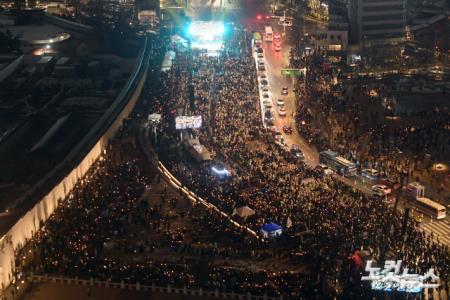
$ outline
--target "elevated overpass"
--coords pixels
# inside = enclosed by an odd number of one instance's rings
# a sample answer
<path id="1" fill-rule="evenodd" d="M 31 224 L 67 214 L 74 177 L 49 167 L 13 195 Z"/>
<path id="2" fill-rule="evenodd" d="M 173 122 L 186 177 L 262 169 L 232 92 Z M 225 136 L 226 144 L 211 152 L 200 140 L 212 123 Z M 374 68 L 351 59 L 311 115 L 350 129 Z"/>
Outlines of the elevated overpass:
<path id="1" fill-rule="evenodd" d="M 146 80 L 151 48 L 149 38 L 145 37 L 142 48 L 139 54 L 137 62 L 126 84 L 110 106 L 88 132 L 70 151 L 65 158 L 61 161 L 49 172 L 21 196 L 8 203 L 8 209 L 0 213 L 0 284 L 6 288 L 12 281 L 15 268 L 15 252 L 26 244 L 41 227 L 71 191 L 79 179 L 83 177 L 95 161 L 106 151 L 109 140 L 114 137 L 122 125 L 125 118 L 130 114 L 141 95 Z"/>

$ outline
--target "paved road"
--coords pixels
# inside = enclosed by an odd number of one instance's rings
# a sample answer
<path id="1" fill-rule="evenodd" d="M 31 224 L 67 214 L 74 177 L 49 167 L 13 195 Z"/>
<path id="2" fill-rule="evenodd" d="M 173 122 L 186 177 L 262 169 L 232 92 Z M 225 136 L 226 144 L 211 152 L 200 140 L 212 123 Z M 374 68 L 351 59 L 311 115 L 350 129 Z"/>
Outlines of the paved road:
<path id="1" fill-rule="evenodd" d="M 294 83 L 292 79 L 281 75 L 281 69 L 288 66 L 289 54 L 291 43 L 286 37 L 282 37 L 282 51 L 276 52 L 271 42 L 263 42 L 263 46 L 266 63 L 266 73 L 268 77 L 271 88 L 271 93 L 275 115 L 275 125 L 281 132 L 283 125 L 290 125 L 294 130 L 293 135 L 287 135 L 283 133 L 284 140 L 289 147 L 296 143 L 304 153 L 306 163 L 312 167 L 318 164 L 318 151 L 307 143 L 296 129 L 295 122 L 293 115 L 296 105 L 293 91 Z M 422 219 L 421 226 L 425 232 L 429 233 L 433 232 L 435 240 L 439 240 L 442 243 L 450 246 L 450 219 L 449 215 L 445 220 L 434 221 L 425 215 Z M 368 194 L 372 194 L 371 187 L 375 182 L 365 179 L 360 176 L 356 176 L 350 180 L 338 176 L 339 179 Z M 287 117 L 280 117 L 278 114 L 277 99 L 284 99 L 287 112 Z M 410 207 L 415 207 L 412 201 L 401 196 L 398 208 L 400 210 L 404 209 L 404 202 Z M 263 31 L 264 24 L 257 23 L 248 27 L 248 31 L 255 30 Z M 283 32 L 283 27 L 277 25 L 277 20 L 272 20 L 271 24 L 274 32 Z M 286 96 L 281 95 L 281 91 L 284 86 L 288 87 L 290 93 Z M 412 216 L 419 213 L 412 211 Z"/>
<path id="2" fill-rule="evenodd" d="M 415 208 L 414 202 L 415 200 L 408 198 L 403 195 L 399 195 L 399 201 L 397 206 L 397 210 L 402 211 L 406 207 L 412 208 L 410 212 L 410 217 L 416 219 L 420 221 L 420 226 L 425 232 L 429 234 L 433 233 L 433 239 L 445 245 L 450 246 L 450 217 L 448 213 L 445 219 L 438 220 L 432 219 L 426 215 L 422 213 Z M 351 185 L 367 194 L 372 194 L 371 187 L 376 182 L 364 178 L 360 176 L 356 176 L 350 179 L 335 175 L 337 179 Z M 391 202 L 393 206 L 393 201 L 391 201 Z"/>
<path id="3" fill-rule="evenodd" d="M 207 300 L 218 299 L 214 297 L 184 295 L 180 294 L 170 294 L 158 292 L 148 292 L 113 288 L 97 287 L 90 287 L 88 292 L 88 286 L 78 285 L 71 285 L 51 283 L 42 283 L 38 284 L 32 284 L 28 293 L 20 298 L 24 300 L 80 300 L 84 299 L 97 300 L 107 299 L 112 300 L 126 299 L 143 300 Z"/>
<path id="4" fill-rule="evenodd" d="M 273 109 L 275 113 L 275 124 L 278 130 L 282 132 L 286 144 L 290 147 L 294 144 L 298 145 L 305 155 L 305 160 L 308 165 L 314 168 L 318 163 L 318 154 L 317 150 L 306 142 L 296 129 L 294 116 L 296 104 L 293 91 L 294 87 L 294 79 L 281 75 L 281 69 L 289 67 L 289 54 L 292 46 L 291 42 L 288 38 L 291 28 L 287 27 L 285 29 L 277 24 L 278 20 L 272 19 L 270 23 L 274 32 L 282 33 L 282 50 L 278 52 L 274 49 L 273 43 L 267 42 L 263 42 L 263 46 L 266 65 L 266 73 L 268 77 L 271 90 L 270 90 L 273 103 Z M 250 31 L 256 30 L 264 33 L 264 26 L 270 24 L 266 23 L 254 23 L 247 23 L 247 30 Z M 284 99 L 287 113 L 286 117 L 280 117 L 278 113 L 279 109 L 276 103 L 278 99 Z M 284 125 L 290 125 L 293 129 L 293 133 L 288 135 L 281 131 Z M 300 27 L 305 26 L 312 32 L 315 26 L 305 21 Z M 288 87 L 289 92 L 286 97 L 281 94 L 282 87 Z M 303 30 L 301 29 L 296 26 L 296 30 Z"/>

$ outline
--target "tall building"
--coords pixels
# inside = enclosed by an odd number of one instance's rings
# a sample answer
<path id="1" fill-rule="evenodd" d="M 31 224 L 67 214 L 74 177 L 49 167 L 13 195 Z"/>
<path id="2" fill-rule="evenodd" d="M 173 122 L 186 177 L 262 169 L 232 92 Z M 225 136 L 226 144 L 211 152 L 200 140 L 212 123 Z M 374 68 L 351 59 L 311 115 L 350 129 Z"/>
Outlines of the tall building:
<path id="1" fill-rule="evenodd" d="M 350 22 L 350 38 L 351 42 L 358 43 L 365 47 L 369 47 L 374 45 L 391 44 L 399 43 L 404 40 L 406 20 L 406 6 L 407 0 L 350 0 L 348 9 Z"/>

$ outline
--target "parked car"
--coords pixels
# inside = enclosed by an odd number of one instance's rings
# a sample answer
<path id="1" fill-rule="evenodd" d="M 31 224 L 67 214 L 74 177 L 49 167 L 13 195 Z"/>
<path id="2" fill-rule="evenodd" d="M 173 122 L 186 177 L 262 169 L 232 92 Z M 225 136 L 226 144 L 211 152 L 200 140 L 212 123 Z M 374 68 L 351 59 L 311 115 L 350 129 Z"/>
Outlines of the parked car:
<path id="1" fill-rule="evenodd" d="M 304 155 L 302 151 L 300 149 L 298 145 L 293 144 L 291 147 L 290 152 L 295 158 L 297 158 L 304 159 Z"/>
<path id="2" fill-rule="evenodd" d="M 270 100 L 267 100 L 263 101 L 264 106 L 266 110 L 268 110 L 272 108 L 272 102 Z"/>
<path id="3" fill-rule="evenodd" d="M 265 111 L 264 116 L 266 120 L 266 121 L 273 120 L 273 115 L 271 110 L 269 109 Z"/>
<path id="4" fill-rule="evenodd" d="M 378 179 L 379 173 L 377 170 L 373 169 L 363 169 L 361 172 L 361 176 L 365 177 L 371 180 L 375 180 Z"/>
<path id="5" fill-rule="evenodd" d="M 274 135 L 275 140 L 280 141 L 283 139 L 282 133 L 278 130 L 277 130 L 273 133 Z"/>
<path id="6" fill-rule="evenodd" d="M 284 133 L 287 134 L 292 134 L 293 130 L 291 126 L 285 125 L 284 124 L 283 129 L 282 127 Z"/>
<path id="7" fill-rule="evenodd" d="M 281 52 L 281 43 L 276 41 L 274 43 L 274 47 L 275 51 L 279 52 L 280 50 Z"/>
<path id="8" fill-rule="evenodd" d="M 292 26 L 292 22 L 291 20 L 281 19 L 280 20 L 278 24 L 281 25 L 285 26 L 290 27 Z"/>
<path id="9" fill-rule="evenodd" d="M 329 168 L 329 167 L 324 164 L 320 164 L 316 166 L 315 169 L 316 170 L 321 171 L 319 172 L 323 175 L 330 175 L 334 174 L 334 171 Z"/>
<path id="10" fill-rule="evenodd" d="M 386 185 L 387 186 L 393 191 L 395 191 L 401 189 L 402 186 L 400 182 L 394 180 L 388 179 L 382 179 L 378 181 L 378 184 Z"/>
<path id="11" fill-rule="evenodd" d="M 375 195 L 381 196 L 385 196 L 391 193 L 392 191 L 388 186 L 380 184 L 376 184 L 378 185 L 373 185 L 372 188 L 371 188 Z"/>

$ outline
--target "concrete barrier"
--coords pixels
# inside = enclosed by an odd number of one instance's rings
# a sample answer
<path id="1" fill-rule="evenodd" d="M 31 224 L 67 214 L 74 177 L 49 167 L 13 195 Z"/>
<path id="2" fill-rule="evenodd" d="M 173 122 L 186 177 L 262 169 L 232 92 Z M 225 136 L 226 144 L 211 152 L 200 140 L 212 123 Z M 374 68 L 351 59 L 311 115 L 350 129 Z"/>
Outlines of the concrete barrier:
<path id="1" fill-rule="evenodd" d="M 122 125 L 124 120 L 131 112 L 139 98 L 146 80 L 150 49 L 149 41 L 145 38 L 145 44 L 138 58 L 138 62 L 125 86 L 109 108 L 83 138 L 59 164 L 18 200 L 18 204 L 24 212 L 22 216 L 8 231 L 0 240 L 0 247 L 2 251 L 0 258 L 0 284 L 6 287 L 12 282 L 15 266 L 15 257 L 21 247 L 26 244 L 41 227 L 72 190 L 78 180 L 82 179 L 91 167 L 101 156 L 106 150 L 110 140 L 114 137 Z"/>
<path id="2" fill-rule="evenodd" d="M 182 191 L 184 195 L 194 203 L 200 202 L 204 206 L 209 209 L 211 209 L 223 217 L 229 220 L 231 224 L 238 228 L 242 228 L 246 230 L 250 234 L 258 239 L 263 240 L 257 233 L 246 226 L 244 226 L 231 219 L 229 215 L 210 203 L 206 201 L 182 185 L 167 169 L 159 160 L 157 166 L 158 170 L 174 188 Z"/>

